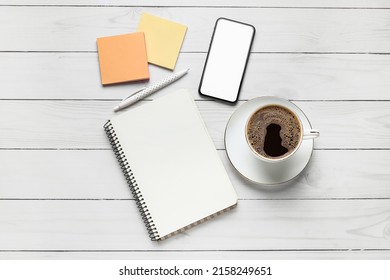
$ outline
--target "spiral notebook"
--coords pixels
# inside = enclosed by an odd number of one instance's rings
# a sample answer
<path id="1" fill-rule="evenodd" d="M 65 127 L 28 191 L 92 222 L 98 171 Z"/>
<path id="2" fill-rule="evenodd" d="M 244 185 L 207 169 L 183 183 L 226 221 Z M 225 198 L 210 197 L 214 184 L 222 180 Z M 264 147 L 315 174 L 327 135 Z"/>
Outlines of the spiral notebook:
<path id="1" fill-rule="evenodd" d="M 179 90 L 152 101 L 114 116 L 105 124 L 105 130 L 121 167 L 135 199 L 150 236 L 151 240 L 162 240 L 174 234 L 185 230 L 232 208 L 237 204 L 237 196 L 205 126 L 191 94 L 186 90 Z"/>

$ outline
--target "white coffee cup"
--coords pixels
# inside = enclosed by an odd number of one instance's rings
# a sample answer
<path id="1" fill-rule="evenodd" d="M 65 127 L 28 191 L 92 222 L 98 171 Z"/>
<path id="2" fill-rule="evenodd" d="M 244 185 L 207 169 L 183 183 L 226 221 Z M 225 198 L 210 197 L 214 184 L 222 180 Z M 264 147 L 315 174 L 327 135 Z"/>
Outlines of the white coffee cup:
<path id="1" fill-rule="evenodd" d="M 287 100 L 281 98 L 277 98 L 273 97 L 274 102 L 257 108 L 250 114 L 247 120 L 244 132 L 247 143 L 254 155 L 261 160 L 268 163 L 275 163 L 284 161 L 293 156 L 299 149 L 303 140 L 312 139 L 319 137 L 320 134 L 318 130 L 312 129 L 304 129 L 302 123 L 302 122 L 297 113 L 298 110 L 300 110 L 296 105 Z M 297 126 L 295 130 L 299 131 L 298 142 L 293 149 L 290 148 L 285 154 L 275 157 L 269 155 L 264 152 L 265 148 L 263 148 L 262 154 L 255 150 L 248 138 L 248 126 L 255 114 L 262 110 L 265 114 L 265 109 L 268 110 L 267 114 L 272 115 L 272 111 L 282 111 L 287 114 L 287 112 L 291 114 L 295 119 L 294 121 Z M 264 139 L 267 132 L 264 132 L 270 124 L 265 123 L 264 125 L 258 129 L 263 131 L 258 134 L 262 134 Z M 280 143 L 272 143 L 272 145 L 277 145 Z"/>

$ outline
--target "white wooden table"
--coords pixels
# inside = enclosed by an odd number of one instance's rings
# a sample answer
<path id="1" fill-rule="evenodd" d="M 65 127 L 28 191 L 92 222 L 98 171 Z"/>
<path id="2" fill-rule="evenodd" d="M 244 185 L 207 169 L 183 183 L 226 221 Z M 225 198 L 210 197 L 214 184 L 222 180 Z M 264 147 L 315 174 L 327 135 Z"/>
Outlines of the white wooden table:
<path id="1" fill-rule="evenodd" d="M 271 259 L 373 258 L 390 259 L 390 1 L 308 0 L 249 0 L 233 1 L 221 0 L 119 1 L 63 0 L 0 0 L 0 259 L 83 259 L 131 258 L 136 259 L 244 258 Z M 151 242 L 104 133 L 103 124 L 113 115 L 112 107 L 143 83 L 101 87 L 95 38 L 135 31 L 142 12 L 147 12 L 185 24 L 188 30 L 176 69 L 191 68 L 189 75 L 153 96 L 158 96 L 177 88 L 187 88 L 191 90 L 216 146 L 239 196 L 239 206 L 233 211 L 162 242 Z M 305 111 L 312 123 L 323 134 L 315 143 L 315 150 L 308 168 L 285 188 L 267 190 L 247 182 L 236 173 L 227 158 L 223 143 L 223 133 L 229 117 L 239 105 L 249 99 L 264 95 L 273 95 L 290 99 Z M 215 20 L 222 16 L 254 24 L 257 31 L 239 102 L 236 106 L 229 106 L 201 98 L 196 92 Z M 150 65 L 152 84 L 167 75 L 169 71 Z"/>

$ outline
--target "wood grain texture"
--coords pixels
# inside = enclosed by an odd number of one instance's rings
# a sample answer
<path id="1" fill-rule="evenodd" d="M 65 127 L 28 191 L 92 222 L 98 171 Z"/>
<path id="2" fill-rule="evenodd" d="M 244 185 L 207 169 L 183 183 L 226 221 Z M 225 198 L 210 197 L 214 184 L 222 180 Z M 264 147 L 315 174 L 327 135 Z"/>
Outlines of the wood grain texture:
<path id="1" fill-rule="evenodd" d="M 182 52 L 205 52 L 208 48 L 214 24 L 217 18 L 222 16 L 253 24 L 257 30 L 252 51 L 257 52 L 329 52 L 390 53 L 390 41 L 388 35 L 390 31 L 390 10 L 384 9 L 328 9 L 226 8 L 213 9 L 207 8 L 152 8 L 130 7 L 57 7 L 40 6 L 32 7 L 3 6 L 0 10 L 1 26 L 2 30 L 12 30 L 12 32 L 2 32 L 2 39 L 0 43 L 0 51 L 96 51 L 96 38 L 106 36 L 134 32 L 138 24 L 142 12 L 148 12 L 189 26 L 182 48 Z"/>
<path id="2" fill-rule="evenodd" d="M 179 0 L 159 1 L 112 0 L 104 1 L 82 0 L 0 0 L 0 259 L 338 259 L 390 259 L 390 139 L 390 98 L 388 93 L 390 68 L 390 2 L 386 0 L 292 0 L 212 0 Z M 149 240 L 140 216 L 102 128 L 118 101 L 145 83 L 137 83 L 101 88 L 96 48 L 96 37 L 134 32 L 143 11 L 183 23 L 189 27 L 176 69 L 191 67 L 190 73 L 184 78 L 153 96 L 157 98 L 175 89 L 186 88 L 191 90 L 233 184 L 240 198 L 238 207 L 232 211 L 163 242 L 155 244 Z M 313 126 L 321 131 L 321 137 L 316 140 L 314 153 L 309 165 L 301 175 L 286 185 L 270 189 L 251 184 L 237 174 L 227 158 L 223 143 L 223 133 L 229 117 L 245 100 L 264 95 L 274 95 L 293 100 L 308 116 Z M 235 107 L 203 99 L 196 93 L 215 20 L 221 15 L 254 24 L 257 31 L 239 102 Z M 150 66 L 152 84 L 172 72 L 154 66 Z"/>
<path id="3" fill-rule="evenodd" d="M 1 150 L 0 155 L 0 199 L 132 199 L 132 196 L 113 153 L 111 150 L 69 150 L 51 151 L 33 150 L 27 151 L 15 150 L 11 151 Z M 292 181 L 282 186 L 276 187 L 264 187 L 251 183 L 239 175 L 229 161 L 224 150 L 218 152 L 240 199 L 321 199 L 390 198 L 390 190 L 389 186 L 390 178 L 390 151 L 346 151 L 318 150 L 314 151 L 311 161 L 302 174 Z"/>
<path id="4" fill-rule="evenodd" d="M 89 0 L 41 0 L 32 2 L 28 0 L 0 0 L 0 5 L 78 5 L 82 6 L 86 5 L 99 6 L 197 6 L 220 7 L 236 6 L 255 7 L 315 7 L 319 8 L 328 7 L 359 8 L 381 8 L 390 7 L 390 3 L 385 0 L 377 0 L 373 1 L 361 0 L 295 0 L 236 0 L 231 1 L 221 0 L 172 0 L 168 1 L 150 0 L 143 0 L 142 2 L 135 0 L 107 0 L 103 1 Z"/>
<path id="5" fill-rule="evenodd" d="M 115 101 L 47 101 L 1 100 L 0 105 L 0 129 L 2 133 L 0 140 L 0 148 L 79 148 L 106 149 L 110 147 L 102 127 L 113 114 L 112 109 L 119 102 Z M 321 135 L 315 142 L 315 149 L 390 149 L 390 131 L 388 127 L 390 120 L 390 102 L 351 101 L 339 102 L 328 101 L 317 102 L 294 101 L 306 114 L 314 127 L 320 131 Z M 235 107 L 212 101 L 197 101 L 198 107 L 217 149 L 224 149 L 223 139 L 225 127 L 231 115 L 243 102 L 239 102 Z M 142 101 L 134 106 L 141 106 L 149 101 Z M 154 97 L 160 97 L 164 91 L 154 94 Z"/>
<path id="6" fill-rule="evenodd" d="M 336 54 L 270 54 L 252 53 L 250 58 L 240 96 L 241 101 L 265 95 L 277 95 L 288 99 L 299 100 L 390 100 L 388 90 L 390 86 L 390 55 Z M 115 86 L 101 86 L 97 53 L 0 53 L 0 86 L 2 99 L 121 99 L 143 86 L 152 84 L 171 74 L 170 71 L 151 65 L 149 69 L 151 78 L 149 83 L 131 83 Z M 168 87 L 166 91 L 170 91 L 178 88 L 186 88 L 193 89 L 194 97 L 198 100 L 202 99 L 197 92 L 205 59 L 206 53 L 182 53 L 179 57 L 176 69 L 192 68 L 187 76 Z M 23 83 L 19 82 L 22 76 Z"/>
<path id="7" fill-rule="evenodd" d="M 0 223 L 2 227 L 0 234 L 0 249 L 5 250 L 155 250 L 281 250 L 295 249 L 390 249 L 389 239 L 390 235 L 390 208 L 389 199 L 383 200 L 352 200 L 306 201 L 302 200 L 286 201 L 266 201 L 248 200 L 240 201 L 236 209 L 222 215 L 162 242 L 154 242 L 150 241 L 135 204 L 130 201 L 0 201 Z"/>
<path id="8" fill-rule="evenodd" d="M 28 259 L 51 260 L 112 260 L 177 260 L 191 260 L 196 259 L 201 260 L 205 259 L 210 260 L 238 260 L 242 259 L 249 260 L 304 260 L 376 260 L 380 259 L 385 260 L 390 260 L 390 252 L 386 250 L 362 250 L 328 251 L 324 250 L 316 251 L 302 251 L 300 250 L 294 251 L 205 251 L 131 251 L 117 250 L 119 251 L 96 251 L 90 252 L 78 251 L 74 252 L 70 251 L 44 251 L 0 252 L 0 260 L 24 260 Z"/>

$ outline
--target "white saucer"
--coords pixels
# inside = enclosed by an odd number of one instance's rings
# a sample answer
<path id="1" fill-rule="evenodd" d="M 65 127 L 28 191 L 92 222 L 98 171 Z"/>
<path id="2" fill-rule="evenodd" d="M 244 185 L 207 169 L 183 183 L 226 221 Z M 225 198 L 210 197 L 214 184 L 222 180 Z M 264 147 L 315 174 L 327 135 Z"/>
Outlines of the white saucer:
<path id="1" fill-rule="evenodd" d="M 310 123 L 305 114 L 295 105 L 287 100 L 275 97 L 267 96 L 255 98 L 246 102 L 235 111 L 229 120 L 225 132 L 225 146 L 228 157 L 235 169 L 244 177 L 253 182 L 266 185 L 271 185 L 284 183 L 292 179 L 301 173 L 308 163 L 311 157 L 313 149 L 313 139 L 307 139 L 303 140 L 298 150 L 292 156 L 281 162 L 275 163 L 267 163 L 260 160 L 251 150 L 247 143 L 245 135 L 245 129 L 246 123 L 250 115 L 258 108 L 265 105 L 274 104 L 281 104 L 288 108 L 293 107 L 295 112 L 301 120 L 304 131 L 312 128 Z"/>

